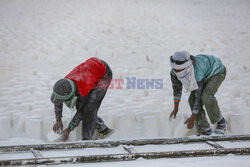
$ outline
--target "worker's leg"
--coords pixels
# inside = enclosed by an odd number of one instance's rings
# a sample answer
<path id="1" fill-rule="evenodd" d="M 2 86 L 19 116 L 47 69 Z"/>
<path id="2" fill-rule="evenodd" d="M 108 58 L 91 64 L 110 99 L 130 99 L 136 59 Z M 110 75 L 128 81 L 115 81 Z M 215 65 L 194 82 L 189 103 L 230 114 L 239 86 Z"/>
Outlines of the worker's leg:
<path id="1" fill-rule="evenodd" d="M 200 134 L 209 130 L 210 129 L 210 125 L 206 117 L 206 115 L 205 111 L 203 107 L 203 104 L 201 108 L 201 109 L 197 115 L 195 120 L 195 124 L 197 128 L 198 133 Z M 190 96 L 189 97 L 189 104 L 192 112 L 194 103 L 195 99 L 194 92 L 191 92 Z"/>

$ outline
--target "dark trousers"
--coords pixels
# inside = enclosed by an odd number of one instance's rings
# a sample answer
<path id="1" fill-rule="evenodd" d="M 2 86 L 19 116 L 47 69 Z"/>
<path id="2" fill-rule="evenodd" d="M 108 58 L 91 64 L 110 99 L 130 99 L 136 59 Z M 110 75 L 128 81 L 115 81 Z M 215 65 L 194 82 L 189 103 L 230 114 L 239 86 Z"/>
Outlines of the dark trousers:
<path id="1" fill-rule="evenodd" d="M 91 90 L 88 96 L 87 102 L 84 104 L 79 106 L 79 111 L 81 111 L 82 115 L 82 139 L 85 140 L 91 140 L 93 136 L 95 130 L 96 128 L 99 132 L 103 130 L 107 127 L 101 118 L 97 116 L 97 113 L 104 97 L 106 93 L 112 78 L 112 72 L 110 68 L 106 62 L 102 61 L 106 66 L 106 72 L 102 78 L 103 79 L 100 79 L 95 88 Z"/>

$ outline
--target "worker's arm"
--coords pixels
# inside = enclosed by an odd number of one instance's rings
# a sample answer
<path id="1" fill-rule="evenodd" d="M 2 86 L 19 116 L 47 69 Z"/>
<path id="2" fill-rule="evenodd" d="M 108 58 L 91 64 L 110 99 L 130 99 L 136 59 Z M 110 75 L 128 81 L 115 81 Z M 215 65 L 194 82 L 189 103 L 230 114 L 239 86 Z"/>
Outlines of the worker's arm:
<path id="1" fill-rule="evenodd" d="M 179 103 L 182 95 L 182 83 L 178 80 L 176 76 L 175 76 L 171 73 L 170 73 L 172 84 L 173 91 L 174 103 L 174 108 L 171 114 L 170 115 L 169 119 L 176 118 L 176 116 L 178 112 Z"/>
<path id="2" fill-rule="evenodd" d="M 61 134 L 63 129 L 63 124 L 61 119 L 62 115 L 63 103 L 63 101 L 59 101 L 55 99 L 54 95 L 52 93 L 51 97 L 51 101 L 54 105 L 54 110 L 56 118 L 56 122 L 53 127 L 53 131 L 56 133 Z"/>
<path id="3" fill-rule="evenodd" d="M 204 83 L 204 80 L 200 80 L 202 81 L 197 82 L 198 86 L 198 89 L 194 90 L 194 93 L 193 91 L 195 98 L 194 103 L 192 111 L 192 115 L 186 120 L 185 124 L 187 124 L 187 128 L 190 129 L 192 129 L 194 125 L 194 121 L 195 121 L 197 115 L 201 109 L 202 103 L 201 97 Z"/>

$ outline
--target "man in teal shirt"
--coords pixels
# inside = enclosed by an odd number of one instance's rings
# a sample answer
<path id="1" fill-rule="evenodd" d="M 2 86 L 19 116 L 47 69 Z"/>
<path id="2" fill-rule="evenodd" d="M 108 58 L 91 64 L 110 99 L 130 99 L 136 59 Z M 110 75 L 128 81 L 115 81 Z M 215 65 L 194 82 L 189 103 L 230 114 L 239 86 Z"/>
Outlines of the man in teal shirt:
<path id="1" fill-rule="evenodd" d="M 211 135 L 213 131 L 212 130 L 208 121 L 207 120 L 205 111 L 203 105 L 205 106 L 208 115 L 212 124 L 217 124 L 216 128 L 214 132 L 217 134 L 224 134 L 226 127 L 226 121 L 222 115 L 216 99 L 214 96 L 226 76 L 226 69 L 219 58 L 211 55 L 207 55 L 201 54 L 194 56 L 185 51 L 178 51 L 173 54 L 170 59 L 172 69 L 170 73 L 172 83 L 174 99 L 174 109 L 171 114 L 170 118 L 174 117 L 175 118 L 178 111 L 178 108 L 182 93 L 183 86 L 187 92 L 191 92 L 189 98 L 189 103 L 192 113 L 191 117 L 185 122 L 188 128 L 192 129 L 195 122 L 197 127 L 198 133 L 202 135 Z"/>

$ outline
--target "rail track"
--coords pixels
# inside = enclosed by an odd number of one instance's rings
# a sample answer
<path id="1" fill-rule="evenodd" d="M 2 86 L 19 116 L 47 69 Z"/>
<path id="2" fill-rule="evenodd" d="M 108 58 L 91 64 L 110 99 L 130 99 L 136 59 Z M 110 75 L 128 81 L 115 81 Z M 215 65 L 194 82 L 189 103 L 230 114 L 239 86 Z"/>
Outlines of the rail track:
<path id="1" fill-rule="evenodd" d="M 246 155 L 250 154 L 250 135 L 231 135 L 229 136 L 220 136 L 198 137 L 172 138 L 137 139 L 131 140 L 110 140 L 88 141 L 43 144 L 33 145 L 0 146 L 0 165 L 4 166 L 7 165 L 50 165 L 72 163 L 99 162 L 108 161 L 117 161 L 134 160 L 140 158 L 150 159 L 165 158 L 197 157 L 200 156 L 214 156 L 231 154 L 242 155 Z"/>

